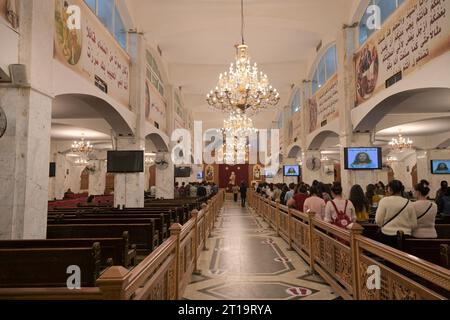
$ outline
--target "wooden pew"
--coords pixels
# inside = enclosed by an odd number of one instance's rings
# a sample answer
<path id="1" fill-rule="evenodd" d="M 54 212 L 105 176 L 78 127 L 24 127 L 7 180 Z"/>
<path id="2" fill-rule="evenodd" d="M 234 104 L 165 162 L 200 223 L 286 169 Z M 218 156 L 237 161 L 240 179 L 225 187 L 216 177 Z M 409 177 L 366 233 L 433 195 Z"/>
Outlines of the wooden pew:
<path id="1" fill-rule="evenodd" d="M 129 243 L 129 237 L 128 232 L 124 232 L 122 238 L 103 238 L 81 239 L 58 239 L 36 240 L 6 240 L 0 241 L 0 249 L 27 249 L 50 248 L 64 248 L 87 247 L 93 247 L 94 243 L 99 243 L 101 250 L 100 259 L 101 267 L 106 267 L 114 265 L 121 265 L 125 267 L 134 266 L 136 252 L 135 248 L 131 247 Z"/>
<path id="2" fill-rule="evenodd" d="M 88 238 L 96 238 L 119 237 L 126 231 L 129 233 L 129 241 L 136 246 L 138 253 L 146 254 L 154 250 L 158 245 L 158 234 L 153 224 L 148 223 L 144 224 L 75 224 L 53 225 L 48 225 L 47 230 L 47 239 Z"/>
<path id="3" fill-rule="evenodd" d="M 403 232 L 399 231 L 398 234 L 398 243 L 399 249 L 405 252 L 413 255 L 417 257 L 435 264 L 446 268 L 450 268 L 448 264 L 449 258 L 449 252 L 448 248 L 450 244 L 450 239 L 425 239 L 409 238 L 405 238 Z"/>
<path id="4" fill-rule="evenodd" d="M 164 241 L 167 236 L 168 232 L 168 228 L 167 223 L 163 217 L 159 216 L 151 216 L 143 215 L 138 218 L 133 218 L 121 215 L 120 216 L 106 217 L 102 215 L 104 214 L 94 215 L 86 214 L 81 217 L 77 215 L 64 215 L 54 219 L 49 217 L 48 221 L 48 225 L 69 224 L 114 224 L 144 224 L 149 223 L 154 225 L 155 229 L 158 234 L 158 243 L 160 244 Z"/>
<path id="5" fill-rule="evenodd" d="M 67 278 L 71 275 L 67 273 L 67 268 L 74 265 L 80 267 L 81 271 L 81 287 L 94 287 L 97 279 L 100 273 L 100 243 L 95 243 L 91 248 L 87 247 L 65 248 L 42 248 L 20 249 L 0 249 L 0 288 L 36 288 L 67 287 Z"/>

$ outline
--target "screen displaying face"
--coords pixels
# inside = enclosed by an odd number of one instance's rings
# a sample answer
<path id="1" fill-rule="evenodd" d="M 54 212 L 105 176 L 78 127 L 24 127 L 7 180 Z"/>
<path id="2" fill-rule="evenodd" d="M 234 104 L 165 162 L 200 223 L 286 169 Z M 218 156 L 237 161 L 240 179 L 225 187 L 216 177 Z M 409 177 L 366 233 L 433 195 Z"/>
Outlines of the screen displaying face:
<path id="1" fill-rule="evenodd" d="M 432 160 L 432 173 L 435 174 L 450 174 L 450 160 Z"/>
<path id="2" fill-rule="evenodd" d="M 381 152 L 379 148 L 347 148 L 346 159 L 347 163 L 346 164 L 347 169 L 352 170 L 372 170 L 381 169 L 380 152 Z"/>
<path id="3" fill-rule="evenodd" d="M 295 177 L 300 176 L 300 167 L 298 166 L 285 166 L 284 169 L 284 176 L 290 176 Z"/>

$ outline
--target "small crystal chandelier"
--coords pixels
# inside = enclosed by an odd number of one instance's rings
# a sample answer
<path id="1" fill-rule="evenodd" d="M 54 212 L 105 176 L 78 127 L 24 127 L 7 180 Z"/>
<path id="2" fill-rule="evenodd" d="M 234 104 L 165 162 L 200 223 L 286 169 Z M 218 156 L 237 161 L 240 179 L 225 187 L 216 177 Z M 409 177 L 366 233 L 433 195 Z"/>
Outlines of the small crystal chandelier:
<path id="1" fill-rule="evenodd" d="M 389 143 L 390 146 L 397 151 L 400 152 L 411 149 L 413 144 L 413 142 L 411 139 L 403 137 L 401 133 L 402 132 L 400 132 L 397 138 L 393 138 Z"/>
<path id="2" fill-rule="evenodd" d="M 280 100 L 279 92 L 270 85 L 267 75 L 259 71 L 256 62 L 252 67 L 250 57 L 248 51 L 248 47 L 245 43 L 244 38 L 244 17 L 243 0 L 241 0 L 241 27 L 242 43 L 236 46 L 236 62 L 231 64 L 229 71 L 220 75 L 218 85 L 207 96 L 207 101 L 210 106 L 224 112 L 232 112 L 236 110 L 240 110 L 244 113 L 254 114 L 266 108 L 277 105 Z"/>
<path id="3" fill-rule="evenodd" d="M 151 165 L 155 164 L 155 160 L 156 154 L 152 153 L 146 153 L 145 156 L 145 163 L 147 166 L 151 166 Z"/>
<path id="4" fill-rule="evenodd" d="M 89 164 L 88 160 L 85 159 L 85 158 L 79 157 L 81 158 L 77 158 L 74 163 L 76 167 L 77 166 L 87 166 Z"/>
<path id="5" fill-rule="evenodd" d="M 74 141 L 71 148 L 72 148 L 72 152 L 86 155 L 90 153 L 94 150 L 94 148 L 89 141 L 85 141 L 84 135 L 83 133 L 80 141 Z"/>

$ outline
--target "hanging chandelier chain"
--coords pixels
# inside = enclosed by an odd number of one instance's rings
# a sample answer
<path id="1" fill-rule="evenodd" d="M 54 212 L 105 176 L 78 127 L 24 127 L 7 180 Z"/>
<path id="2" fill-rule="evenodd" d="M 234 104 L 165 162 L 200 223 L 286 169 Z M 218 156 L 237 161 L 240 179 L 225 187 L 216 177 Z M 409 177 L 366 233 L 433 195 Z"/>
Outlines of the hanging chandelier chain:
<path id="1" fill-rule="evenodd" d="M 242 45 L 245 45 L 244 32 L 245 25 L 244 18 L 244 0 L 241 0 L 241 31 Z"/>

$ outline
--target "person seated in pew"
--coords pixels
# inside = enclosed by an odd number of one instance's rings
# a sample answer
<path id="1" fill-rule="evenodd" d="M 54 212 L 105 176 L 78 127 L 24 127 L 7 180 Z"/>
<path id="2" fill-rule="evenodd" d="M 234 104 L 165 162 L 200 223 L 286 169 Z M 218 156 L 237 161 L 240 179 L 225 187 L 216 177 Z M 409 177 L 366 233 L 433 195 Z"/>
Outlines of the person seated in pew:
<path id="1" fill-rule="evenodd" d="M 445 217 L 449 217 L 450 215 L 450 188 L 447 188 L 446 193 L 441 197 L 439 207 L 439 211 L 441 216 Z"/>
<path id="2" fill-rule="evenodd" d="M 415 209 L 417 217 L 417 227 L 413 229 L 412 236 L 415 238 L 437 238 L 437 233 L 435 227 L 435 221 L 437 213 L 437 205 L 427 199 L 430 192 L 429 184 L 426 180 L 422 180 L 420 183 L 415 186 L 415 196 L 417 200 L 414 204 Z"/>
<path id="3" fill-rule="evenodd" d="M 64 200 L 69 199 L 70 199 L 74 198 L 74 194 L 75 195 L 70 188 L 64 193 Z"/>
<path id="4" fill-rule="evenodd" d="M 409 200 L 402 197 L 402 193 L 404 192 L 404 187 L 401 181 L 397 180 L 394 180 L 388 184 L 388 196 L 384 197 L 379 203 L 376 213 L 375 221 L 381 230 L 377 240 L 384 244 L 397 248 L 397 232 L 402 230 L 405 236 L 412 236 L 412 230 L 416 228 L 417 224 L 417 218 L 413 203 Z"/>

